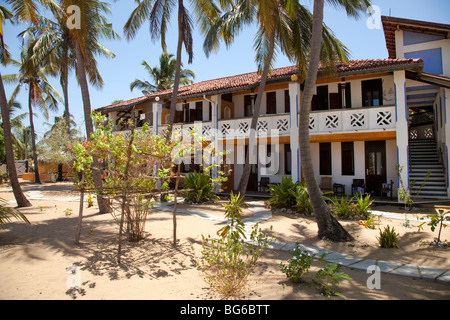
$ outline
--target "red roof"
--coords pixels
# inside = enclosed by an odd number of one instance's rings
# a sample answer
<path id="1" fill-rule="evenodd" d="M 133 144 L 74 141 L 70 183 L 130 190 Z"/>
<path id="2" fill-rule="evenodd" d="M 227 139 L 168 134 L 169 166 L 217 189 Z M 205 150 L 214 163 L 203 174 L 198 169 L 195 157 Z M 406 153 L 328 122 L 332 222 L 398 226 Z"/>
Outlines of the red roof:
<path id="1" fill-rule="evenodd" d="M 246 90 L 257 87 L 259 84 L 261 76 L 256 72 L 243 74 L 204 81 L 184 86 L 179 88 L 178 95 L 180 100 L 208 95 L 224 93 L 236 91 Z M 422 68 L 424 62 L 420 59 L 374 59 L 370 60 L 352 60 L 347 63 L 341 62 L 336 62 L 336 76 L 340 77 L 353 74 L 360 74 L 376 72 L 391 71 L 396 69 L 417 68 Z M 147 95 L 97 109 L 97 111 L 115 110 L 124 109 L 148 100 L 152 100 L 157 97 L 164 98 L 170 98 L 173 89 L 169 89 Z M 298 68 L 294 66 L 273 69 L 268 77 L 268 81 L 283 80 L 288 80 L 292 75 L 297 74 Z M 325 70 L 322 66 L 318 72 Z"/>

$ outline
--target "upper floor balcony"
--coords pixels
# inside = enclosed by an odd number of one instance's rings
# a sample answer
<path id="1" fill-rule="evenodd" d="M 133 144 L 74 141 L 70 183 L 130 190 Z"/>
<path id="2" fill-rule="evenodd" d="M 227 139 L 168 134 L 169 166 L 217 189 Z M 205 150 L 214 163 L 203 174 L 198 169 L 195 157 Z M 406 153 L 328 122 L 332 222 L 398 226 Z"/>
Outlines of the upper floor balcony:
<path id="1" fill-rule="evenodd" d="M 310 135 L 323 135 L 340 133 L 371 132 L 383 131 L 396 129 L 395 110 L 395 106 L 378 106 L 380 107 L 360 108 L 354 108 L 320 111 L 315 111 L 311 112 L 309 122 Z M 192 130 L 197 126 L 199 131 L 206 140 L 210 140 L 215 135 L 220 139 L 244 139 L 250 137 L 251 117 L 222 120 L 218 120 L 216 131 L 211 121 L 180 124 L 174 124 L 173 132 L 176 133 L 185 130 Z M 259 116 L 256 129 L 256 137 L 275 137 L 291 136 L 291 115 L 286 113 L 284 114 L 275 114 Z M 158 126 L 158 133 L 162 133 L 168 128 L 165 124 Z M 297 123 L 293 124 L 295 129 L 298 124 L 298 118 Z"/>

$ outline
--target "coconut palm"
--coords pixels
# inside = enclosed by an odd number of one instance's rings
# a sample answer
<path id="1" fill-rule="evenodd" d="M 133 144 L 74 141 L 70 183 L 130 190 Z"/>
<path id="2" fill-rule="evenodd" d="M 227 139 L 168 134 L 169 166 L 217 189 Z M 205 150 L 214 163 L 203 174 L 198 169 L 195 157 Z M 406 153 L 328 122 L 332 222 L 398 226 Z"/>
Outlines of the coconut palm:
<path id="1" fill-rule="evenodd" d="M 34 160 L 35 178 L 35 183 L 41 183 L 39 175 L 38 158 L 36 148 L 36 136 L 34 126 L 34 118 L 33 107 L 38 107 L 47 120 L 49 111 L 57 111 L 58 102 L 63 100 L 57 91 L 49 82 L 46 76 L 49 70 L 52 66 L 48 63 L 43 67 L 30 58 L 33 54 L 33 49 L 36 39 L 30 38 L 24 44 L 21 55 L 21 62 L 13 61 L 20 68 L 18 74 L 3 75 L 3 80 L 8 83 L 18 83 L 11 96 L 10 101 L 14 101 L 20 90 L 23 84 L 27 85 L 29 90 L 28 97 L 29 117 L 32 141 L 32 147 Z"/>
<path id="2" fill-rule="evenodd" d="M 137 32 L 144 22 L 148 20 L 150 24 L 150 36 L 153 41 L 160 39 L 163 51 L 166 53 L 166 34 L 172 11 L 177 7 L 178 11 L 177 22 L 178 38 L 176 56 L 175 75 L 169 115 L 167 140 L 171 138 L 172 126 L 174 121 L 177 98 L 181 75 L 182 53 L 183 44 L 188 55 L 188 63 L 191 63 L 193 59 L 193 22 L 188 9 L 186 8 L 183 0 L 173 1 L 175 0 L 143 0 L 141 1 L 136 1 L 138 5 L 133 11 L 124 28 L 125 35 L 128 40 L 134 38 Z M 207 0 L 191 0 L 190 2 L 196 15 L 198 23 L 202 26 L 206 24 L 208 20 L 218 15 L 218 10 L 213 1 Z"/>
<path id="3" fill-rule="evenodd" d="M 176 60 L 174 59 L 172 54 L 162 53 L 159 60 L 159 66 L 151 67 L 146 61 L 142 61 L 142 65 L 149 74 L 153 81 L 153 83 L 145 80 L 141 80 L 137 79 L 130 84 L 130 89 L 132 92 L 135 87 L 141 90 L 143 94 L 147 94 L 159 91 L 173 88 L 175 75 L 176 64 Z M 180 85 L 185 85 L 193 83 L 195 75 L 193 71 L 188 69 L 181 69 L 180 74 Z"/>
<path id="4" fill-rule="evenodd" d="M 315 178 L 309 141 L 309 116 L 311 109 L 311 103 L 316 82 L 320 59 L 321 37 L 323 25 L 323 18 L 324 0 L 314 0 L 313 18 L 310 56 L 307 74 L 305 82 L 300 111 L 299 136 L 300 152 L 303 176 L 310 196 L 311 204 L 315 213 L 318 226 L 318 234 L 319 238 L 326 238 L 335 241 L 347 241 L 353 239 L 350 235 L 339 223 L 332 215 L 323 198 L 322 194 Z M 352 0 L 337 0 L 335 1 L 327 1 L 336 6 L 343 6 L 346 10 L 348 15 L 355 16 L 370 4 L 369 0 L 360 1 Z"/>
<path id="5" fill-rule="evenodd" d="M 69 29 L 69 38 L 72 43 L 74 54 L 76 61 L 76 72 L 81 91 L 82 98 L 87 139 L 89 139 L 93 133 L 93 123 L 91 117 L 92 111 L 87 76 L 91 84 L 101 88 L 103 81 L 98 71 L 96 57 L 97 55 L 106 53 L 105 48 L 98 42 L 102 38 L 108 40 L 120 38 L 112 28 L 112 24 L 108 24 L 106 18 L 101 14 L 110 14 L 110 7 L 108 3 L 98 0 L 60 0 L 60 8 L 63 13 L 63 21 L 67 22 L 67 16 L 65 13 L 70 5 L 76 5 L 80 10 L 80 29 L 75 28 Z M 96 157 L 93 158 L 93 175 L 94 185 L 97 190 L 101 190 L 102 186 L 101 175 L 99 169 L 99 163 Z M 100 213 L 110 212 L 111 210 L 106 200 L 98 193 L 97 198 Z M 111 52 L 109 56 L 115 56 Z"/>
<path id="6" fill-rule="evenodd" d="M 235 37 L 245 25 L 252 23 L 256 20 L 258 26 L 258 30 L 255 40 L 256 60 L 258 65 L 258 69 L 261 73 L 261 78 L 256 99 L 250 128 L 249 145 L 247 151 L 244 169 L 238 188 L 241 195 L 245 195 L 250 174 L 251 167 L 249 159 L 250 152 L 254 146 L 256 129 L 266 82 L 273 62 L 276 56 L 276 52 L 280 51 L 294 61 L 298 61 L 299 73 L 302 77 L 306 72 L 304 63 L 307 59 L 309 52 L 309 38 L 311 37 L 312 17 L 309 11 L 297 1 L 271 0 L 237 0 L 235 1 L 226 1 L 224 6 L 226 10 L 222 16 L 204 29 L 205 36 L 204 49 L 208 56 L 212 50 L 216 51 L 219 45 L 219 39 L 222 38 L 227 46 L 231 44 Z M 328 28 L 324 27 L 322 37 L 322 60 L 327 61 L 342 60 L 346 61 L 348 57 L 348 50 L 333 34 Z"/>

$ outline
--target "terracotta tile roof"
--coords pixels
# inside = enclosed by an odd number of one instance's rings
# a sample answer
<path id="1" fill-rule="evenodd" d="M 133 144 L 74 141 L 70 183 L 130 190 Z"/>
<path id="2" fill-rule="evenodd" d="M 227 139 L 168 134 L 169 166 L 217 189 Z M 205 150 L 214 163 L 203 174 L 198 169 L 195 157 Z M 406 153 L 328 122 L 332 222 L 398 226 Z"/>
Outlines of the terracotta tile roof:
<path id="1" fill-rule="evenodd" d="M 383 16 L 381 18 L 383 26 L 384 31 L 387 50 L 388 50 L 389 58 L 394 59 L 396 58 L 395 31 L 397 30 L 397 26 L 402 30 L 414 32 L 424 33 L 443 36 L 443 37 L 448 38 L 450 31 L 450 25 L 430 22 L 407 19 L 391 17 Z"/>
<path id="2" fill-rule="evenodd" d="M 178 96 L 180 100 L 191 98 L 236 91 L 247 90 L 258 86 L 260 79 L 260 75 L 256 72 L 243 74 L 204 81 L 184 86 L 179 88 Z M 414 67 L 421 68 L 424 62 L 420 59 L 373 59 L 369 60 L 352 60 L 348 63 L 340 62 L 336 62 L 336 76 L 340 77 L 353 74 L 359 74 L 375 72 L 388 71 L 396 69 L 402 69 Z M 155 99 L 157 96 L 163 99 L 171 97 L 172 89 L 169 89 L 126 101 L 96 109 L 98 111 L 108 111 L 124 109 L 145 101 Z M 284 80 L 288 80 L 292 75 L 297 74 L 298 68 L 294 66 L 273 69 L 267 81 Z M 325 70 L 321 66 L 318 71 Z"/>

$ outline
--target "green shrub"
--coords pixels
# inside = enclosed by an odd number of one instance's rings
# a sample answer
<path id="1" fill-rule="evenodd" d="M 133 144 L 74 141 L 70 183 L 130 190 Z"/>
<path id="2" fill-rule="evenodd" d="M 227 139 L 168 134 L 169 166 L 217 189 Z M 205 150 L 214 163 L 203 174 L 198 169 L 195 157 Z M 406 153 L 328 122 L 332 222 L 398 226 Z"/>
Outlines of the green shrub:
<path id="1" fill-rule="evenodd" d="M 306 187 L 306 184 L 303 180 L 303 182 L 299 182 L 295 184 L 295 189 L 290 191 L 291 193 L 294 196 L 296 204 L 294 205 L 298 213 L 305 213 L 309 214 L 313 212 L 313 211 L 310 200 L 308 191 Z"/>
<path id="2" fill-rule="evenodd" d="M 230 223 L 217 232 L 219 238 L 206 237 L 202 235 L 202 257 L 199 261 L 199 265 L 205 280 L 211 287 L 215 289 L 225 298 L 238 298 L 243 294 L 250 276 L 254 271 L 257 261 L 262 254 L 264 250 L 272 241 L 271 237 L 263 233 L 258 229 L 258 225 L 254 225 L 249 235 L 245 233 L 244 225 L 241 221 L 240 213 L 242 209 L 243 201 L 239 194 L 234 196 L 231 192 L 229 204 L 225 206 L 226 210 L 226 218 L 230 219 Z"/>
<path id="3" fill-rule="evenodd" d="M 211 180 L 210 176 L 204 173 L 196 171 L 189 173 L 187 177 L 184 181 L 185 186 L 186 194 L 186 200 L 195 203 L 203 203 L 211 199 L 215 196 L 214 191 L 214 187 Z"/>
<path id="4" fill-rule="evenodd" d="M 370 195 L 368 193 L 365 197 L 361 194 L 359 194 L 354 197 L 356 200 L 356 209 L 357 213 L 355 213 L 364 217 L 364 218 L 368 218 L 370 214 L 369 213 L 373 200 L 370 199 Z"/>
<path id="5" fill-rule="evenodd" d="M 330 199 L 332 204 L 331 207 L 331 212 L 335 215 L 342 218 L 349 218 L 355 215 L 356 213 L 356 206 L 353 202 L 353 197 L 350 198 L 347 194 L 347 196 L 342 196 L 340 200 L 336 197 Z"/>
<path id="6" fill-rule="evenodd" d="M 399 248 L 398 243 L 398 238 L 399 234 L 395 232 L 394 226 L 393 228 L 392 226 L 392 230 L 389 225 L 385 227 L 383 231 L 382 232 L 380 228 L 379 238 L 378 236 L 377 239 L 379 243 L 382 248 Z"/>
<path id="7" fill-rule="evenodd" d="M 281 184 L 269 184 L 268 189 L 271 197 L 268 201 L 269 206 L 274 209 L 287 208 L 292 208 L 296 203 L 296 199 L 293 193 L 295 192 L 296 184 L 292 182 L 291 178 L 285 175 L 282 179 Z"/>
<path id="8" fill-rule="evenodd" d="M 328 263 L 325 268 L 323 268 L 316 273 L 316 280 L 314 281 L 320 288 L 321 293 L 329 297 L 332 296 L 339 296 L 345 299 L 347 299 L 343 294 L 335 290 L 333 287 L 338 285 L 345 280 L 352 281 L 352 278 L 343 272 L 339 272 L 341 265 L 334 263 Z"/>
<path id="9" fill-rule="evenodd" d="M 298 283 L 302 281 L 302 277 L 308 272 L 314 259 L 315 255 L 313 254 L 309 254 L 308 251 L 301 251 L 298 241 L 295 248 L 292 252 L 292 258 L 288 260 L 288 266 L 280 262 L 279 266 L 282 272 L 286 274 L 287 278 L 294 283 Z"/>

